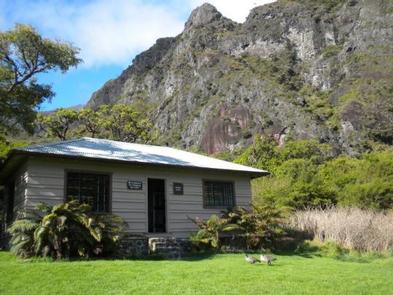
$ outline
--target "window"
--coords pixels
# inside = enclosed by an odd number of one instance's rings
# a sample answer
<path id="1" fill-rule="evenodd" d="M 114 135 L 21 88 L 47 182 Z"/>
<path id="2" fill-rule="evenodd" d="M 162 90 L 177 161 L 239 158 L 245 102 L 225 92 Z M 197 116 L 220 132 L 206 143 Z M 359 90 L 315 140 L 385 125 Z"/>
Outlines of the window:
<path id="1" fill-rule="evenodd" d="M 235 203 L 233 184 L 232 182 L 212 181 L 203 181 L 203 200 L 205 208 L 229 208 L 234 207 Z"/>
<path id="2" fill-rule="evenodd" d="M 67 172 L 66 189 L 66 197 L 67 201 L 75 199 L 79 200 L 81 203 L 85 203 L 89 204 L 94 212 L 109 212 L 110 186 L 110 176 L 105 174 L 82 173 L 76 172 Z"/>

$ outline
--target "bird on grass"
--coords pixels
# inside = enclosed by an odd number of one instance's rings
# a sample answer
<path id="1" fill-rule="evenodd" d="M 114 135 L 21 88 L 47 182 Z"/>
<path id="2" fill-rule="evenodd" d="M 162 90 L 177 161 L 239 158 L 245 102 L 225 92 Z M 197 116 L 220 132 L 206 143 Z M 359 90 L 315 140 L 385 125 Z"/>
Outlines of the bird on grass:
<path id="1" fill-rule="evenodd" d="M 278 259 L 270 255 L 266 255 L 262 254 L 261 256 L 260 254 L 260 262 L 264 262 L 268 264 L 269 265 L 271 265 L 273 261 L 277 260 Z"/>
<path id="2" fill-rule="evenodd" d="M 250 263 L 251 264 L 255 264 L 256 262 L 260 262 L 258 259 L 252 256 L 247 256 L 249 255 L 245 254 L 245 258 L 246 262 Z"/>

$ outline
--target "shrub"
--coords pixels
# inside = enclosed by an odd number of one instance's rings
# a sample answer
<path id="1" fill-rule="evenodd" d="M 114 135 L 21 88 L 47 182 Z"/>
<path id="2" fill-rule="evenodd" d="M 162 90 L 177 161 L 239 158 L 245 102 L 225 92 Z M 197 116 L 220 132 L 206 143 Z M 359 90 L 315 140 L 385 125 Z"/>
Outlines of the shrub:
<path id="1" fill-rule="evenodd" d="M 260 178 L 253 181 L 253 202 L 257 204 L 269 204 L 275 206 L 287 206 L 297 209 L 303 209 L 309 207 L 327 207 L 332 205 L 347 206 L 354 206 L 362 208 L 388 209 L 393 207 L 393 153 L 390 149 L 366 153 L 356 158 L 342 155 L 332 159 L 332 150 L 325 144 L 320 144 L 312 140 L 288 141 L 284 147 L 278 147 L 275 142 L 266 138 L 257 138 L 252 146 L 246 149 L 244 153 L 236 159 L 238 163 L 249 165 L 259 168 L 267 169 L 272 174 L 268 177 Z"/>
<path id="2" fill-rule="evenodd" d="M 38 222 L 34 220 L 25 219 L 21 219 L 15 221 L 8 230 L 11 236 L 10 242 L 11 246 L 11 250 L 14 254 L 23 258 L 29 257 L 34 255 L 34 232 L 38 226 Z"/>
<path id="3" fill-rule="evenodd" d="M 74 257 L 81 257 L 102 256 L 112 254 L 120 237 L 123 227 L 124 222 L 120 217 L 109 214 L 96 214 L 92 212 L 90 206 L 85 204 L 81 204 L 77 201 L 70 201 L 70 202 L 54 206 L 48 206 L 44 204 L 39 205 L 33 215 L 28 213 L 24 219 L 16 220 L 8 230 L 11 235 L 11 250 L 17 255 L 22 257 L 39 256 L 49 256 L 56 259 L 60 259 Z"/>
<path id="4" fill-rule="evenodd" d="M 310 233 L 316 239 L 325 242 L 334 242 L 339 246 L 348 249 L 362 251 L 390 251 L 393 247 L 393 212 L 374 211 L 370 209 L 364 210 L 356 208 L 338 208 L 333 207 L 325 209 L 312 209 L 297 211 L 289 218 L 289 227 Z"/>
<path id="5" fill-rule="evenodd" d="M 225 232 L 232 234 L 232 240 L 237 240 L 243 246 L 244 244 L 247 250 L 255 250 L 264 247 L 271 247 L 275 238 L 282 234 L 283 214 L 283 210 L 267 206 L 253 206 L 251 210 L 238 207 L 226 212 L 220 217 L 213 215 L 208 219 L 204 220 L 197 218 L 193 220 L 199 229 L 195 234 L 191 235 L 190 239 L 195 245 L 202 246 L 206 248 L 220 249 L 225 237 Z"/>
<path id="6" fill-rule="evenodd" d="M 283 221 L 283 210 L 268 206 L 253 206 L 251 210 L 243 208 L 236 208 L 224 214 L 223 218 L 227 220 L 228 223 L 236 225 L 241 235 L 244 239 L 247 250 L 253 249 L 254 250 L 263 247 L 271 248 L 274 239 L 283 233 L 282 225 Z"/>
<path id="7" fill-rule="evenodd" d="M 198 246 L 202 246 L 208 248 L 219 249 L 221 244 L 220 241 L 220 236 L 223 232 L 228 231 L 236 230 L 236 226 L 232 224 L 229 224 L 227 219 L 218 217 L 217 215 L 211 215 L 209 219 L 205 220 L 198 218 L 194 219 L 190 219 L 197 225 L 199 229 L 196 233 L 191 235 L 190 239 L 193 244 Z"/>
<path id="8" fill-rule="evenodd" d="M 254 141 L 254 143 L 243 152 L 235 161 L 236 163 L 253 166 L 257 168 L 266 169 L 271 173 L 275 174 L 282 164 L 289 160 L 298 159 L 307 159 L 313 164 L 320 164 L 332 157 L 331 147 L 326 144 L 321 144 L 314 140 L 291 140 L 285 143 L 283 147 L 279 146 L 273 138 L 257 136 Z"/>
<path id="9" fill-rule="evenodd" d="M 362 208 L 388 209 L 393 207 L 393 153 L 390 151 L 383 151 L 366 154 L 359 158 L 351 158 L 347 156 L 342 156 L 327 162 L 319 168 L 319 172 L 320 178 L 324 180 L 325 185 L 331 189 L 337 197 L 338 204 L 345 206 L 354 206 Z"/>

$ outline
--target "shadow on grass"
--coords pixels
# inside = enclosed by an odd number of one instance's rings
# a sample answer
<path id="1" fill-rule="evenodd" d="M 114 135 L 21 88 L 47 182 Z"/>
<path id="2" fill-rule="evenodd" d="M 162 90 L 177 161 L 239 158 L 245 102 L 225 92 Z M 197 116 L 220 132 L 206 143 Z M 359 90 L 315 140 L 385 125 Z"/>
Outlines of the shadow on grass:
<path id="1" fill-rule="evenodd" d="M 76 262 L 112 261 L 182 261 L 193 262 L 213 259 L 218 255 L 232 254 L 241 256 L 243 254 L 247 253 L 258 256 L 264 251 L 249 251 L 232 253 L 217 251 L 208 251 L 196 253 L 191 253 L 178 257 L 170 258 L 156 255 L 152 255 L 137 257 L 101 257 L 79 258 L 73 258 L 57 260 L 47 257 L 33 257 L 24 259 L 15 256 L 11 253 L 7 251 L 1 251 L 0 254 L 7 253 L 10 255 L 3 255 L 2 261 L 12 261 L 24 263 L 41 263 Z M 297 249 L 293 251 L 285 250 L 278 250 L 272 251 L 273 255 L 282 256 L 296 256 L 309 259 L 325 257 L 337 260 L 342 262 L 363 263 L 370 263 L 376 260 L 392 257 L 393 253 L 388 254 L 384 253 L 370 252 L 372 253 L 362 253 L 343 249 L 329 243 L 322 246 L 311 243 L 307 241 L 303 244 L 299 245 Z M 274 267 L 281 266 L 278 264 L 268 265 L 264 263 L 257 263 L 256 266 Z"/>
<path id="2" fill-rule="evenodd" d="M 123 258 L 123 260 L 144 261 L 194 261 L 198 261 L 211 259 L 215 256 L 221 253 L 210 251 L 208 252 L 196 253 L 192 253 L 186 254 L 182 256 L 176 257 L 164 257 L 160 255 L 151 255 L 139 257 Z"/>
<path id="3" fill-rule="evenodd" d="M 211 259 L 215 256 L 220 253 L 215 252 L 191 253 L 183 256 L 170 258 L 157 255 L 150 255 L 134 257 L 121 257 L 117 256 L 111 257 L 94 257 L 84 258 L 78 257 L 66 258 L 57 260 L 50 257 L 36 257 L 24 258 L 18 257 L 8 251 L 1 251 L 1 253 L 6 253 L 10 255 L 2 257 L 2 261 L 12 261 L 24 263 L 50 263 L 67 262 L 83 262 L 106 261 L 192 261 L 198 261 Z"/>
<path id="4" fill-rule="evenodd" d="M 299 256 L 304 258 L 308 258 L 323 257 L 330 258 L 344 262 L 370 263 L 376 260 L 385 258 L 392 257 L 392 253 L 366 252 L 361 252 L 353 250 L 350 250 L 343 248 L 332 242 L 324 242 L 324 243 L 312 241 L 305 241 L 301 244 L 293 251 L 275 251 L 275 255 L 276 254 L 283 256 Z"/>
<path id="5" fill-rule="evenodd" d="M 306 242 L 299 244 L 296 249 L 292 250 L 279 250 L 275 251 L 275 254 L 282 256 L 299 256 L 304 258 L 308 258 L 321 257 L 321 252 L 319 247 Z"/>

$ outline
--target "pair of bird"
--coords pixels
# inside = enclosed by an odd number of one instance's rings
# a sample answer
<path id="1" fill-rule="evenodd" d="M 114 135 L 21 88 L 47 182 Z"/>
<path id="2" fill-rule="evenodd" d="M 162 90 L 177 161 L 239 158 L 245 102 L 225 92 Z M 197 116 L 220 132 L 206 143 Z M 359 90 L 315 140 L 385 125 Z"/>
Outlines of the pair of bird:
<path id="1" fill-rule="evenodd" d="M 276 258 L 270 255 L 260 255 L 260 259 L 258 259 L 252 256 L 245 254 L 245 259 L 248 263 L 253 264 L 257 263 L 258 262 L 264 262 L 268 264 L 269 265 L 271 265 L 274 260 L 278 260 Z"/>

